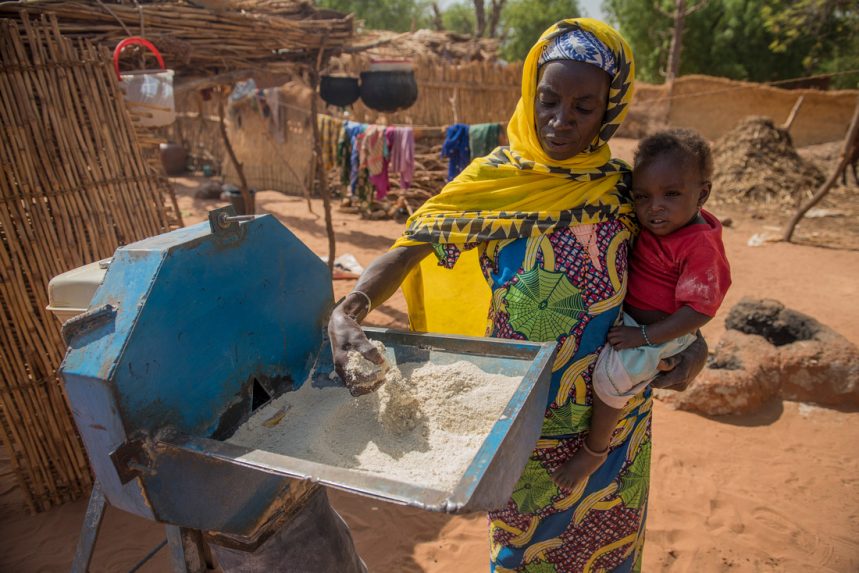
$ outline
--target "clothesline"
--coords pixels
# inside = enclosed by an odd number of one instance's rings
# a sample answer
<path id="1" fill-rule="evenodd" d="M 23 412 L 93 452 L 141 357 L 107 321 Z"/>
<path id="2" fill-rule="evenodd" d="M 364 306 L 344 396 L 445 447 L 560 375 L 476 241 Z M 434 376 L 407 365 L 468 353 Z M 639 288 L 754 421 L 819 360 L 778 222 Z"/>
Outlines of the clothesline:
<path id="1" fill-rule="evenodd" d="M 432 134 L 443 135 L 450 126 L 455 125 L 455 123 L 439 126 L 433 126 L 418 124 L 403 124 L 393 123 L 391 124 L 372 124 L 375 125 L 384 125 L 387 127 L 391 127 L 412 128 L 416 137 Z M 350 119 L 345 119 L 326 114 L 320 114 L 320 116 L 330 117 L 330 118 L 341 121 L 355 121 Z M 498 122 L 501 126 L 502 130 L 506 133 L 506 123 L 502 122 Z M 363 123 L 371 124 L 367 122 L 358 122 Z"/>
<path id="2" fill-rule="evenodd" d="M 341 168 L 341 182 L 349 187 L 351 196 L 363 200 L 372 198 L 383 199 L 390 189 L 389 172 L 399 174 L 401 187 L 408 190 L 412 181 L 415 164 L 415 138 L 420 127 L 401 125 L 369 124 L 340 119 L 330 115 L 318 115 L 324 166 L 328 169 L 336 167 Z M 503 127 L 498 122 L 470 125 L 454 124 L 445 128 L 429 128 L 446 134 L 440 155 L 449 159 L 448 180 L 453 179 L 475 157 L 489 154 L 500 142 Z"/>

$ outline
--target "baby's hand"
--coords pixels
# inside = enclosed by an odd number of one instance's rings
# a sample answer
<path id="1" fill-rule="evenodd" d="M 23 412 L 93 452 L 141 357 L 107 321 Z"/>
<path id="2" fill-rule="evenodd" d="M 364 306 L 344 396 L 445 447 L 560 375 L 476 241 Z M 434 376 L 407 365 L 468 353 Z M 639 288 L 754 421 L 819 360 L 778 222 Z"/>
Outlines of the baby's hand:
<path id="1" fill-rule="evenodd" d="M 641 346 L 647 344 L 639 328 L 624 326 L 615 326 L 610 329 L 608 335 L 607 340 L 615 350 L 619 350 Z"/>

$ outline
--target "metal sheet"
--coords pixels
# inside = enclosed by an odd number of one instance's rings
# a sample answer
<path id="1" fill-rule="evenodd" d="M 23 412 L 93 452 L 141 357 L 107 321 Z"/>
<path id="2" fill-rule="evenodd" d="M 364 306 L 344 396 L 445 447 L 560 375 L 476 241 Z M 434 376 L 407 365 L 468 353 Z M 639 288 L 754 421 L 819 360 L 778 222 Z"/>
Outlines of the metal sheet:
<path id="1" fill-rule="evenodd" d="M 281 392 L 306 379 L 323 344 L 325 322 L 334 300 L 328 267 L 272 215 L 265 215 L 236 225 L 233 233 L 217 234 L 205 223 L 153 237 L 118 249 L 89 308 L 107 305 L 116 310 L 83 328 L 71 329 L 70 347 L 61 369 L 75 418 L 96 474 L 111 504 L 149 518 L 165 513 L 160 499 L 152 500 L 139 478 L 128 482 L 129 471 L 121 481 L 109 455 L 128 441 L 138 440 L 145 445 L 166 429 L 205 437 L 227 435 L 252 412 L 255 388 L 264 397 Z M 270 493 L 266 503 L 258 496 L 251 505 L 263 515 L 285 481 L 268 478 L 261 491 Z M 175 486 L 181 493 L 195 490 L 184 482 L 179 470 Z M 193 504 L 174 492 L 169 502 Z"/>
<path id="2" fill-rule="evenodd" d="M 350 492 L 437 512 L 460 513 L 493 509 L 506 503 L 539 435 L 545 410 L 555 344 L 539 344 L 494 339 L 420 334 L 367 328 L 368 335 L 383 342 L 402 361 L 425 360 L 435 363 L 448 363 L 462 359 L 472 361 L 486 371 L 524 377 L 455 488 L 450 491 L 440 491 L 372 475 L 356 470 L 326 465 L 298 458 L 193 436 L 170 439 L 170 445 L 188 454 L 188 461 L 206 459 L 275 475 L 309 480 Z M 323 352 L 315 375 L 326 379 L 331 368 L 330 357 Z"/>

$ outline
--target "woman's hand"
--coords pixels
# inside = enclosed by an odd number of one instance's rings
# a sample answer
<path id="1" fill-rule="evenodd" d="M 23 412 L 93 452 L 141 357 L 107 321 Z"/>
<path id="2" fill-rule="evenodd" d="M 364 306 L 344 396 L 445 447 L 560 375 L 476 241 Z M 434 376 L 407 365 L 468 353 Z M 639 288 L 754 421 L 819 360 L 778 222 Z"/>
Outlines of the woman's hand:
<path id="1" fill-rule="evenodd" d="M 708 354 L 708 348 L 705 340 L 699 330 L 696 340 L 685 350 L 675 355 L 662 360 L 659 365 L 660 372 L 650 384 L 655 388 L 683 391 L 700 372 L 705 366 Z"/>
<path id="2" fill-rule="evenodd" d="M 357 351 L 374 364 L 380 365 L 384 364 L 384 357 L 370 342 L 359 325 L 373 307 L 380 305 L 396 291 L 410 271 L 425 257 L 432 252 L 432 246 L 428 244 L 415 246 L 399 247 L 391 250 L 374 260 L 362 274 L 353 291 L 333 311 L 328 324 L 328 330 L 335 370 L 354 396 L 374 391 L 385 380 L 357 380 L 346 371 L 349 350 Z"/>
<path id="3" fill-rule="evenodd" d="M 372 345 L 356 320 L 346 312 L 341 304 L 334 310 L 328 325 L 328 332 L 331 343 L 332 353 L 335 370 L 354 397 L 371 392 L 378 388 L 384 381 L 384 377 L 373 380 L 359 379 L 345 369 L 348 361 L 348 352 L 352 350 L 357 351 L 372 363 L 379 365 L 384 364 L 384 358 L 376 347 Z"/>

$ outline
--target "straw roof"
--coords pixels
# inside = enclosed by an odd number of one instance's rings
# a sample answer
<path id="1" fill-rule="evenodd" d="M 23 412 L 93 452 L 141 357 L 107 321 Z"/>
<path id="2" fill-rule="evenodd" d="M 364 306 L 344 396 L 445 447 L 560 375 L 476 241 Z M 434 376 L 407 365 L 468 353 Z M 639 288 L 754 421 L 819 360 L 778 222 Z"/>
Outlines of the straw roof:
<path id="1" fill-rule="evenodd" d="M 459 64 L 476 61 L 496 62 L 498 57 L 499 40 L 490 38 L 481 38 L 450 32 L 421 29 L 413 32 L 402 33 L 380 30 L 365 30 L 355 37 L 355 45 L 369 47 L 360 51 L 368 57 L 384 59 L 393 58 L 430 58 L 445 63 Z"/>
<path id="2" fill-rule="evenodd" d="M 335 52 L 351 43 L 353 36 L 353 16 L 316 8 L 311 2 L 288 0 L 179 0 L 150 2 L 138 1 L 25 0 L 20 2 L 0 3 L 0 18 L 17 18 L 24 11 L 34 14 L 54 14 L 58 19 L 60 30 L 66 37 L 85 38 L 111 48 L 128 36 L 143 36 L 158 47 L 168 65 L 181 78 L 202 78 L 249 70 L 284 71 L 294 63 L 315 63 L 320 48 Z"/>

